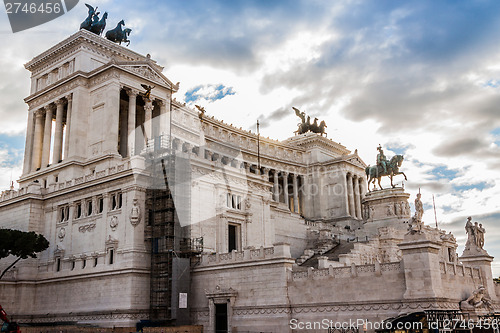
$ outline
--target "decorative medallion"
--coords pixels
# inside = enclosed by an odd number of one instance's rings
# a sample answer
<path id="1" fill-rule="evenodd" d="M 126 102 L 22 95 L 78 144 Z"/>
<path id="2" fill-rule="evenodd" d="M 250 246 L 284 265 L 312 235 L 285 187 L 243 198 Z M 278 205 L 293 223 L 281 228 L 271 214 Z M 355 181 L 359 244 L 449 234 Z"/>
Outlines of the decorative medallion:
<path id="1" fill-rule="evenodd" d="M 115 231 L 118 225 L 118 217 L 116 216 L 112 216 L 110 220 L 110 224 L 109 224 L 113 232 L 114 231 Z"/>

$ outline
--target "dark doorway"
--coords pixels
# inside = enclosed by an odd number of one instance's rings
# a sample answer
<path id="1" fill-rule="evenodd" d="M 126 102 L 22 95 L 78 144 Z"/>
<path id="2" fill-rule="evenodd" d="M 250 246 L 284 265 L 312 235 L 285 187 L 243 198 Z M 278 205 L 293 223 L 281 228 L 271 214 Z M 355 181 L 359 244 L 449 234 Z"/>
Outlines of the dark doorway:
<path id="1" fill-rule="evenodd" d="M 218 333 L 227 333 L 228 331 L 228 324 L 227 307 L 227 303 L 223 303 L 225 304 L 215 304 L 215 332 Z"/>
<path id="2" fill-rule="evenodd" d="M 228 252 L 230 252 L 233 250 L 237 250 L 237 227 L 233 225 L 229 225 L 228 228 Z"/>

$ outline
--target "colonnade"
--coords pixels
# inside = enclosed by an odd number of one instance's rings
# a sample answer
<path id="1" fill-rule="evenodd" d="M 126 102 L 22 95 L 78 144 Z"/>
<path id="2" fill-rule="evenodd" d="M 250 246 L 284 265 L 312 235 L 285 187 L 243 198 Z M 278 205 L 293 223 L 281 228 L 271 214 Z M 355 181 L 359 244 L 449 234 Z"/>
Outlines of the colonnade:
<path id="1" fill-rule="evenodd" d="M 269 168 L 263 166 L 259 168 L 258 165 L 238 160 L 232 157 L 222 155 L 205 148 L 203 149 L 188 142 L 184 142 L 178 138 L 172 139 L 172 149 L 176 151 L 195 154 L 195 155 L 214 162 L 219 162 L 223 165 L 231 165 L 232 167 L 245 169 L 247 174 L 253 173 L 257 175 L 261 175 L 268 180 L 272 179 L 273 187 L 271 188 L 273 201 L 286 204 L 289 210 L 296 213 L 302 213 L 303 192 L 299 190 L 303 185 L 305 177 L 299 174 Z"/>
<path id="2" fill-rule="evenodd" d="M 68 156 L 69 144 L 69 129 L 71 125 L 72 101 L 72 95 L 68 95 L 36 110 L 31 111 L 28 120 L 28 126 L 25 157 L 25 167 L 24 172 L 26 173 L 48 167 L 50 162 L 50 158 L 52 155 L 52 163 L 59 163 L 64 158 Z M 52 128 L 55 117 L 55 128 L 53 133 Z M 31 161 L 27 163 L 26 160 L 31 158 Z M 50 145 L 53 141 L 53 146 Z"/>
<path id="3" fill-rule="evenodd" d="M 346 178 L 345 188 L 347 189 L 346 194 L 346 212 L 351 216 L 362 220 L 362 207 L 361 203 L 362 195 L 366 192 L 365 187 L 365 181 L 363 177 L 349 173 L 347 173 Z"/>
<path id="4" fill-rule="evenodd" d="M 168 101 L 166 100 L 154 98 L 150 99 L 143 97 L 137 90 L 128 88 L 121 88 L 125 90 L 128 96 L 128 111 L 125 129 L 128 139 L 126 145 L 126 155 L 129 156 L 139 153 L 136 149 L 137 138 L 136 137 L 137 132 L 136 128 L 143 125 L 144 145 L 147 147 L 151 140 L 161 134 L 166 132 L 167 121 L 161 117 L 167 114 L 167 109 Z M 143 99 L 144 105 L 142 106 L 144 113 L 143 123 L 142 121 L 137 122 L 138 102 L 137 96 Z M 156 107 L 159 107 L 159 112 L 155 114 Z M 159 116 L 159 119 L 155 118 Z"/>

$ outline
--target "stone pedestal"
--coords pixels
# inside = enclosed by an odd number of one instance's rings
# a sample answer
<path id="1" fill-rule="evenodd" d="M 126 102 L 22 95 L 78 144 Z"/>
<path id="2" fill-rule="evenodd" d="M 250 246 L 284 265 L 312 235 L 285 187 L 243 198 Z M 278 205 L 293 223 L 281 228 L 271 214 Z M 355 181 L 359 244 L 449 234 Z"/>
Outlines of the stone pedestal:
<path id="1" fill-rule="evenodd" d="M 442 289 L 441 274 L 439 264 L 440 259 L 439 254 L 441 247 L 441 241 L 434 234 L 426 233 L 416 233 L 414 234 L 406 234 L 404 240 L 399 246 L 402 252 L 406 285 L 406 291 L 404 295 L 404 299 L 411 299 L 441 297 L 443 293 Z"/>
<path id="2" fill-rule="evenodd" d="M 484 249 L 480 249 L 474 246 L 470 249 L 464 251 L 461 257 L 459 258 L 461 262 L 467 265 L 472 267 L 479 268 L 481 273 L 481 278 L 483 285 L 486 289 L 487 295 L 491 300 L 498 300 L 498 298 L 495 291 L 495 287 L 492 274 L 491 263 L 494 257 L 490 256 Z"/>
<path id="3" fill-rule="evenodd" d="M 376 234 L 378 228 L 385 227 L 390 227 L 406 231 L 408 227 L 407 223 L 410 218 L 411 213 L 409 204 L 408 203 L 409 194 L 404 192 L 404 188 L 395 188 L 373 191 L 366 194 L 362 201 L 364 228 L 367 234 Z"/>
<path id="4" fill-rule="evenodd" d="M 369 222 L 384 220 L 393 220 L 397 219 L 402 220 L 408 220 L 411 214 L 408 202 L 409 194 L 404 192 L 404 188 L 394 188 L 374 191 L 366 193 L 366 194 L 362 201 L 363 207 L 364 219 Z"/>

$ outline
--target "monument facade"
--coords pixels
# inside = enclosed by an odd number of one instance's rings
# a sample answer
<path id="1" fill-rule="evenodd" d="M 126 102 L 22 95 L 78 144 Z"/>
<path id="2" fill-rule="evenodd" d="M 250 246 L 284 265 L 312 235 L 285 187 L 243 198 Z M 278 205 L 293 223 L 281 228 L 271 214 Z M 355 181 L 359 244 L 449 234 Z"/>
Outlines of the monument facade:
<path id="1" fill-rule="evenodd" d="M 368 191 L 367 181 L 386 173 L 398 174 L 403 158 L 380 158 L 376 169 L 368 168 L 356 152 L 324 136 L 325 125 L 312 133 L 304 117 L 297 135 L 283 141 L 262 138 L 209 116 L 201 107 L 197 111 L 172 98 L 179 88 L 162 73 L 163 68 L 152 59 L 83 29 L 25 64 L 32 75 L 30 96 L 25 99 L 29 109 L 23 171 L 17 190 L 3 191 L 0 202 L 0 227 L 41 232 L 50 242 L 50 247 L 35 259 L 18 264 L 0 282 L 0 304 L 22 324 L 71 323 L 81 325 L 134 327 L 137 322 L 158 317 L 168 324 L 188 323 L 203 325 L 205 332 L 226 331 L 292 332 L 306 326 L 305 332 L 325 332 L 324 319 L 331 325 L 361 319 L 379 323 L 404 314 L 420 311 L 459 311 L 470 313 L 498 311 L 497 286 L 492 280 L 491 257 L 484 249 L 484 227 L 467 222 L 468 241 L 463 255 L 458 258 L 456 240 L 452 234 L 423 224 L 421 206 L 411 218 L 409 195 L 400 187 Z M 164 253 L 170 266 L 162 267 L 158 254 Z M 193 249 L 194 241 L 203 239 L 203 248 Z"/>

